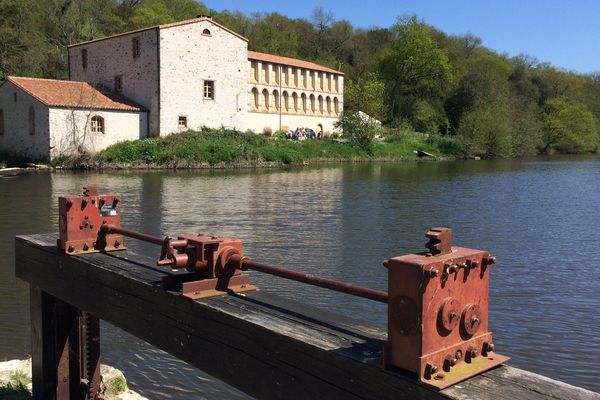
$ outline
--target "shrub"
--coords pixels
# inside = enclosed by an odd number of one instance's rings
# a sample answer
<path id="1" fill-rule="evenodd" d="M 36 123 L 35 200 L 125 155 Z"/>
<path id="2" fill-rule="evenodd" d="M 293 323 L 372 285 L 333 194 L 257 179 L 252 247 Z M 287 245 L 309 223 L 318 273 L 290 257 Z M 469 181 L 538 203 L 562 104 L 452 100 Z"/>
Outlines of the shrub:
<path id="1" fill-rule="evenodd" d="M 263 135 L 267 137 L 271 137 L 272 135 L 272 128 L 270 127 L 264 127 L 263 130 Z"/>
<path id="2" fill-rule="evenodd" d="M 343 132 L 343 136 L 347 138 L 354 145 L 364 151 L 369 155 L 373 154 L 373 139 L 379 127 L 368 119 L 363 117 L 359 113 L 350 112 L 342 114 L 339 120 L 335 122 L 334 126 L 337 128 L 341 128 Z"/>

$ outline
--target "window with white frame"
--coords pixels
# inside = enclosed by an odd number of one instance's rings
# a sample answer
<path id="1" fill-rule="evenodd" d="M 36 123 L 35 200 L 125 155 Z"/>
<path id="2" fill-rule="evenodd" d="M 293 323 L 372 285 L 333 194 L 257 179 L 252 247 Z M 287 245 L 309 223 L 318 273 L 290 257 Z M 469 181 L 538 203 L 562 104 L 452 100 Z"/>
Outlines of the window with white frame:
<path id="1" fill-rule="evenodd" d="M 204 81 L 203 94 L 203 98 L 207 100 L 214 100 L 215 93 L 214 88 L 215 90 L 215 82 L 211 80 L 206 80 Z"/>
<path id="2" fill-rule="evenodd" d="M 178 128 L 187 128 L 188 125 L 187 120 L 187 116 L 179 116 L 178 119 Z"/>

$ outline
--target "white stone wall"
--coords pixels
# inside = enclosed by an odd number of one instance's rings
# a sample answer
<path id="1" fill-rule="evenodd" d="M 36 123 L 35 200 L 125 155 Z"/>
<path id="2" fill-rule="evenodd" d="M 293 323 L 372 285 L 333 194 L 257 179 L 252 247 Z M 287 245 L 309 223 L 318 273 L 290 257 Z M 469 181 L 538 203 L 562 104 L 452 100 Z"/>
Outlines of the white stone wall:
<path id="1" fill-rule="evenodd" d="M 49 137 L 48 107 L 32 97 L 10 82 L 6 81 L 0 88 L 0 108 L 3 112 L 4 124 L 4 134 L 0 136 L 0 152 L 23 156 L 35 160 L 47 160 L 49 157 L 49 148 L 50 144 Z M 33 107 L 35 115 L 35 134 L 31 135 L 29 131 L 29 107 Z M 16 102 L 13 100 L 16 92 Z"/>
<path id="2" fill-rule="evenodd" d="M 71 154 L 76 151 L 76 147 L 80 145 L 90 152 L 96 152 L 120 141 L 141 139 L 146 136 L 148 119 L 147 112 L 142 112 L 107 110 L 88 110 L 51 107 L 49 111 L 50 141 L 52 148 L 51 154 L 52 158 L 65 154 Z M 104 119 L 104 134 L 91 133 L 91 119 L 94 115 Z"/>
<path id="3" fill-rule="evenodd" d="M 294 130 L 299 127 L 310 128 L 318 133 L 321 124 L 325 136 L 329 136 L 332 132 L 336 131 L 333 125 L 337 118 L 320 116 L 296 115 L 291 115 L 281 114 L 281 125 L 283 130 L 286 131 L 290 129 Z M 252 112 L 247 114 L 246 128 L 251 130 L 259 134 L 265 132 L 265 129 L 270 129 L 273 133 L 279 129 L 279 114 Z"/>
<path id="4" fill-rule="evenodd" d="M 114 77 L 120 75 L 122 79 L 122 94 L 126 97 L 145 107 L 149 112 L 149 134 L 156 137 L 159 133 L 159 96 L 158 55 L 158 29 L 151 29 L 139 32 L 135 32 L 117 36 L 109 39 L 96 41 L 69 48 L 69 61 L 70 79 L 76 81 L 83 81 L 103 85 L 110 89 L 114 89 Z M 133 40 L 136 36 L 140 39 L 140 55 L 135 59 L 133 55 Z M 82 49 L 87 49 L 87 68 L 83 69 L 82 60 Z"/>
<path id="5" fill-rule="evenodd" d="M 227 31 L 220 28 L 205 20 L 195 23 L 160 29 L 160 133 L 164 135 L 180 131 L 178 127 L 178 116 L 187 116 L 188 129 L 196 129 L 204 126 L 215 127 L 225 126 L 245 130 L 246 122 L 248 70 L 247 49 L 247 42 Z M 203 87 L 205 79 L 215 81 L 215 100 L 204 99 Z M 210 30 L 210 36 L 202 35 L 205 29 Z"/>

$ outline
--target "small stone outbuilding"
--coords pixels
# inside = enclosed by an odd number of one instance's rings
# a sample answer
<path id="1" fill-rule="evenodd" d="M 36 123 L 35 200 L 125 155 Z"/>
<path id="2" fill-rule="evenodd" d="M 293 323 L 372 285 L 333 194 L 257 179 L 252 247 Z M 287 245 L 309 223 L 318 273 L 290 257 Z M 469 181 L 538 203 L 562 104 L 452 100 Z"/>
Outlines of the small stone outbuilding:
<path id="1" fill-rule="evenodd" d="M 90 83 L 60 80 L 16 77 L 9 76 L 0 87 L 0 152 L 26 157 L 35 160 L 49 160 L 62 155 L 99 151 L 118 141 L 139 139 L 147 135 L 147 111 L 141 106 L 115 93 L 100 87 L 94 87 Z"/>

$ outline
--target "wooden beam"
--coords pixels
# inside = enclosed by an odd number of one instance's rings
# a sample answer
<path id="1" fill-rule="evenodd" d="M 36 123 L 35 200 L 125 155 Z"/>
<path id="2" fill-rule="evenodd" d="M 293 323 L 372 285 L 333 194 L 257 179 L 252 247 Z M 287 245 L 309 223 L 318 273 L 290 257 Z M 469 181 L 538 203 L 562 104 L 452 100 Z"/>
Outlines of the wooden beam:
<path id="1" fill-rule="evenodd" d="M 78 309 L 45 292 L 41 288 L 32 285 L 30 289 L 30 302 L 32 353 L 32 394 L 34 399 L 81 399 L 79 366 L 80 362 L 79 346 L 77 332 L 79 322 L 78 317 Z"/>
<path id="2" fill-rule="evenodd" d="M 56 251 L 56 234 L 16 237 L 16 275 L 53 296 L 91 313 L 259 399 L 441 399 L 506 399 L 527 398 L 555 400 L 562 398 L 600 399 L 598 394 L 509 367 L 501 367 L 441 392 L 434 392 L 415 383 L 415 378 L 400 371 L 382 370 L 379 361 L 387 333 L 382 330 L 260 291 L 239 295 L 227 295 L 193 301 L 160 288 L 160 280 L 167 272 L 154 266 L 154 261 L 130 252 L 67 256 Z"/>

